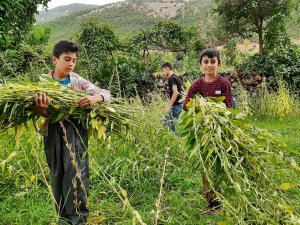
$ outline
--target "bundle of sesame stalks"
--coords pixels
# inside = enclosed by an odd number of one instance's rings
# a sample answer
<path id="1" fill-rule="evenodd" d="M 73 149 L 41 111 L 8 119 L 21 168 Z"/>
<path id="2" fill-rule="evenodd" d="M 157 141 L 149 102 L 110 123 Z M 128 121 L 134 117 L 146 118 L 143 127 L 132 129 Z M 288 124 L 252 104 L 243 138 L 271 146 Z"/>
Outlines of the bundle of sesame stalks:
<path id="1" fill-rule="evenodd" d="M 98 138 L 106 137 L 107 132 L 119 131 L 122 127 L 126 127 L 129 125 L 127 105 L 117 101 L 107 104 L 99 104 L 88 109 L 84 109 L 77 107 L 77 101 L 81 98 L 87 96 L 88 94 L 80 90 L 78 90 L 68 86 L 63 86 L 55 82 L 52 82 L 48 80 L 43 80 L 43 82 L 35 83 L 28 82 L 20 84 L 18 83 L 5 83 L 0 86 L 0 133 L 12 127 L 16 128 L 24 123 L 25 127 L 28 121 L 36 121 L 40 118 L 35 114 L 33 108 L 34 95 L 41 92 L 45 93 L 50 98 L 51 102 L 49 106 L 50 118 L 50 122 L 57 122 L 64 119 L 71 120 L 76 123 L 80 124 L 87 128 Z"/>
<path id="2" fill-rule="evenodd" d="M 299 185 L 297 171 L 300 169 L 291 156 L 292 150 L 287 148 L 287 146 L 265 130 L 259 129 L 240 118 L 238 111 L 227 109 L 223 102 L 224 98 L 204 98 L 200 96 L 195 96 L 187 105 L 189 110 L 181 114 L 179 129 L 181 136 L 184 137 L 186 149 L 189 153 L 194 165 L 206 178 L 212 191 L 221 202 L 223 206 L 223 211 L 226 215 L 230 215 L 231 221 L 225 221 L 221 224 L 241 224 L 245 225 L 254 224 L 268 225 L 289 224 L 300 224 L 300 220 L 297 203 L 300 199 L 295 199 L 295 195 L 290 196 L 291 191 L 297 191 Z"/>

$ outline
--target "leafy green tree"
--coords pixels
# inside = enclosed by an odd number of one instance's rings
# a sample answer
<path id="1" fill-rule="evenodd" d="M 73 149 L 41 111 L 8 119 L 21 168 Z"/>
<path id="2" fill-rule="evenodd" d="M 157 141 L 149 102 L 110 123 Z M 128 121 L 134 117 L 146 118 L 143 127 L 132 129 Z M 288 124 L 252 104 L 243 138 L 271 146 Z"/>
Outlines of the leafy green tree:
<path id="1" fill-rule="evenodd" d="M 151 35 L 151 31 L 149 30 L 142 30 L 131 38 L 132 39 L 128 40 L 126 44 L 125 44 L 127 51 L 130 51 L 137 56 L 139 56 L 144 63 L 146 65 L 150 63 L 151 57 L 150 51 L 153 50 L 154 47 L 152 45 Z"/>
<path id="2" fill-rule="evenodd" d="M 116 35 L 110 26 L 94 18 L 93 18 L 82 24 L 81 29 L 82 31 L 79 37 L 79 42 L 81 46 L 82 47 L 86 50 L 89 55 L 89 56 L 103 59 L 109 56 L 113 56 L 113 51 L 117 50 L 119 47 L 119 41 Z"/>
<path id="3" fill-rule="evenodd" d="M 152 87 L 153 85 L 150 78 L 154 71 L 153 63 L 146 65 L 140 56 L 141 43 L 133 43 L 131 38 L 121 42 L 111 27 L 97 19 L 94 18 L 82 24 L 78 40 L 81 50 L 77 68 L 79 73 L 94 81 L 100 82 L 102 87 L 110 89 L 115 96 L 129 97 L 138 94 L 143 97 L 149 88 L 143 89 L 141 87 L 148 86 Z"/>
<path id="4" fill-rule="evenodd" d="M 163 50 L 169 50 L 174 52 L 178 51 L 187 52 L 187 44 L 189 40 L 193 33 L 189 31 L 184 29 L 183 27 L 178 24 L 174 22 L 168 21 L 163 21 L 165 22 L 160 22 L 154 26 L 154 27 L 151 34 L 150 35 L 150 39 L 153 45 Z"/>
<path id="5" fill-rule="evenodd" d="M 94 18 L 93 18 L 85 22 L 81 25 L 81 32 L 79 35 L 78 42 L 81 48 L 80 67 L 86 68 L 84 72 L 88 74 L 89 79 L 93 80 L 95 78 L 104 82 L 104 83 L 108 83 L 110 77 L 103 77 L 103 75 L 107 73 L 102 73 L 105 67 L 109 60 L 114 58 L 114 52 L 119 49 L 120 45 L 118 38 L 110 26 Z"/>
<path id="6" fill-rule="evenodd" d="M 4 50 L 12 47 L 19 43 L 24 36 L 30 29 L 32 25 L 35 21 L 35 16 L 38 12 L 37 8 L 40 5 L 47 6 L 47 3 L 51 0 L 20 0 L 16 1 L 6 0 L 1 0 L 0 3 L 0 50 Z"/>
<path id="7" fill-rule="evenodd" d="M 258 35 L 259 43 L 259 51 L 261 55 L 263 53 L 264 49 L 265 36 L 272 36 L 274 40 L 267 39 L 274 42 L 280 35 L 278 31 L 285 32 L 285 26 L 283 26 L 290 15 L 292 10 L 294 9 L 297 4 L 296 0 L 215 0 L 217 5 L 215 10 L 219 15 L 219 22 L 222 28 L 227 31 L 228 35 L 236 36 L 244 38 L 251 37 L 254 33 Z"/>
<path id="8" fill-rule="evenodd" d="M 148 30 L 143 30 L 137 34 L 133 36 L 132 41 L 129 41 L 129 45 L 138 51 L 135 53 L 142 53 L 141 57 L 144 59 L 145 64 L 149 64 L 151 55 L 151 51 L 178 52 L 179 54 L 183 52 L 185 54 L 189 51 L 201 51 L 204 47 L 203 41 L 200 37 L 199 30 L 195 27 L 185 28 L 177 23 L 170 21 L 161 21 L 152 28 L 146 29 Z"/>

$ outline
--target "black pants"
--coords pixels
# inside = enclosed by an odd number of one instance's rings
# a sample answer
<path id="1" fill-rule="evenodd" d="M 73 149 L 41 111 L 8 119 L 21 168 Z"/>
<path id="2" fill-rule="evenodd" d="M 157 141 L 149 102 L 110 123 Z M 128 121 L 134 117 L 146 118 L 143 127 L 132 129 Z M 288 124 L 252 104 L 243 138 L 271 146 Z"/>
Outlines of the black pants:
<path id="1" fill-rule="evenodd" d="M 70 122 L 64 120 L 63 125 L 66 132 L 67 141 L 69 145 L 68 148 L 64 139 L 65 134 L 60 123 L 49 124 L 48 131 L 48 135 L 45 139 L 45 152 L 47 161 L 51 174 L 51 181 L 54 197 L 56 201 L 56 208 L 61 220 L 66 221 L 70 224 L 75 225 L 86 223 L 89 212 L 89 208 L 87 204 L 87 199 L 89 192 L 89 158 L 86 151 L 88 144 L 88 139 L 87 130 L 82 127 Z"/>

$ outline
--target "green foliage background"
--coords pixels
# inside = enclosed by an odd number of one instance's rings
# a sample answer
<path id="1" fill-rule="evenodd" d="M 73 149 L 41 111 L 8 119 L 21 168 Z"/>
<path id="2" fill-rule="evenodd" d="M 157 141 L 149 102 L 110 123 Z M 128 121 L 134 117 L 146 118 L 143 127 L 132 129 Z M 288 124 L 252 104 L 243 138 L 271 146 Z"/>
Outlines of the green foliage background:
<path id="1" fill-rule="evenodd" d="M 190 80 L 198 78 L 201 74 L 198 63 L 199 54 L 206 46 L 225 45 L 225 49 L 222 53 L 222 62 L 221 71 L 232 70 L 242 70 L 245 79 L 254 74 L 266 76 L 269 83 L 268 92 L 258 90 L 258 99 L 248 93 L 239 96 L 239 103 L 245 103 L 244 108 L 253 112 L 253 116 L 248 118 L 258 126 L 268 129 L 279 139 L 284 140 L 295 150 L 299 151 L 299 116 L 296 112 L 299 107 L 299 101 L 294 90 L 299 87 L 300 71 L 300 48 L 285 41 L 294 38 L 299 38 L 299 10 L 292 13 L 286 35 L 280 36 L 283 46 L 272 45 L 263 55 L 253 55 L 238 50 L 235 44 L 242 39 L 229 39 L 222 30 L 216 28 L 216 21 L 209 10 L 214 7 L 213 1 L 195 0 L 189 1 L 174 19 L 168 20 L 152 17 L 134 8 L 134 3 L 138 6 L 148 1 L 131 1 L 127 4 L 121 3 L 121 7 L 110 7 L 95 13 L 93 9 L 75 10 L 69 15 L 54 19 L 46 23 L 34 25 L 30 31 L 27 27 L 15 46 L 11 45 L 12 36 L 4 40 L 6 44 L 0 53 L 0 82 L 26 80 L 36 81 L 41 75 L 53 68 L 50 57 L 53 44 L 58 40 L 67 38 L 77 42 L 81 49 L 76 70 L 79 74 L 111 90 L 115 97 L 127 97 L 135 110 L 131 117 L 137 121 L 131 132 L 119 137 L 112 137 L 110 142 L 99 142 L 91 139 L 90 152 L 93 159 L 91 164 L 92 172 L 91 176 L 92 190 L 90 199 L 92 206 L 91 224 L 102 221 L 106 224 L 134 224 L 134 218 L 127 208 L 123 209 L 124 204 L 111 188 L 119 185 L 127 191 L 127 197 L 131 204 L 139 213 L 145 222 L 151 224 L 157 209 L 156 203 L 165 159 L 167 167 L 163 188 L 162 207 L 160 220 L 161 224 L 216 224 L 225 220 L 227 225 L 233 224 L 230 215 L 210 215 L 205 213 L 205 202 L 202 196 L 201 174 L 192 167 L 188 153 L 184 150 L 181 139 L 169 132 L 162 124 L 166 99 L 159 94 L 155 94 L 156 83 L 155 78 L 161 74 L 160 64 L 168 60 L 175 65 L 175 72 L 180 75 L 188 74 Z M 14 132 L 10 130 L 2 136 L 0 147 L 0 224 L 46 224 L 56 221 L 54 209 L 52 205 L 51 194 L 47 189 L 48 171 L 42 149 L 42 139 L 35 133 L 24 134 L 18 151 L 12 139 Z M 282 177 L 274 182 L 290 182 L 295 186 L 287 192 L 296 199 L 299 194 L 299 176 Z M 290 89 L 278 89 L 278 79 L 284 80 Z M 282 101 L 290 103 L 283 110 L 277 108 Z M 151 103 L 135 96 L 146 97 L 151 93 Z M 108 181 L 100 171 L 107 175 Z M 252 41 L 258 40 L 254 35 Z M 295 211 L 300 207 L 296 204 Z M 280 171 L 276 171 L 280 177 Z"/>

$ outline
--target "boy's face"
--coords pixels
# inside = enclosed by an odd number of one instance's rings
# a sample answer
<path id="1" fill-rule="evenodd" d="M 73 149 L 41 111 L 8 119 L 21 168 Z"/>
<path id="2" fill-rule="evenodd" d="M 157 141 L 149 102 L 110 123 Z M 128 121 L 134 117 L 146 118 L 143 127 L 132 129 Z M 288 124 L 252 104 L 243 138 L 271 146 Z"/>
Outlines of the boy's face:
<path id="1" fill-rule="evenodd" d="M 55 57 L 57 56 L 52 56 L 53 63 L 55 64 L 55 70 L 56 70 L 62 74 L 67 76 L 68 75 L 73 71 L 76 64 L 77 58 L 77 53 L 67 52 L 62 54 L 61 54 L 59 58 Z"/>
<path id="2" fill-rule="evenodd" d="M 217 73 L 217 71 L 220 65 L 219 64 L 217 57 L 210 58 L 206 56 L 205 55 L 202 59 L 202 60 L 200 64 L 201 69 L 204 71 L 205 75 L 216 75 Z"/>
<path id="3" fill-rule="evenodd" d="M 164 77 L 168 77 L 168 75 L 169 75 L 171 70 L 169 69 L 171 68 L 165 67 L 162 68 L 163 75 Z"/>

